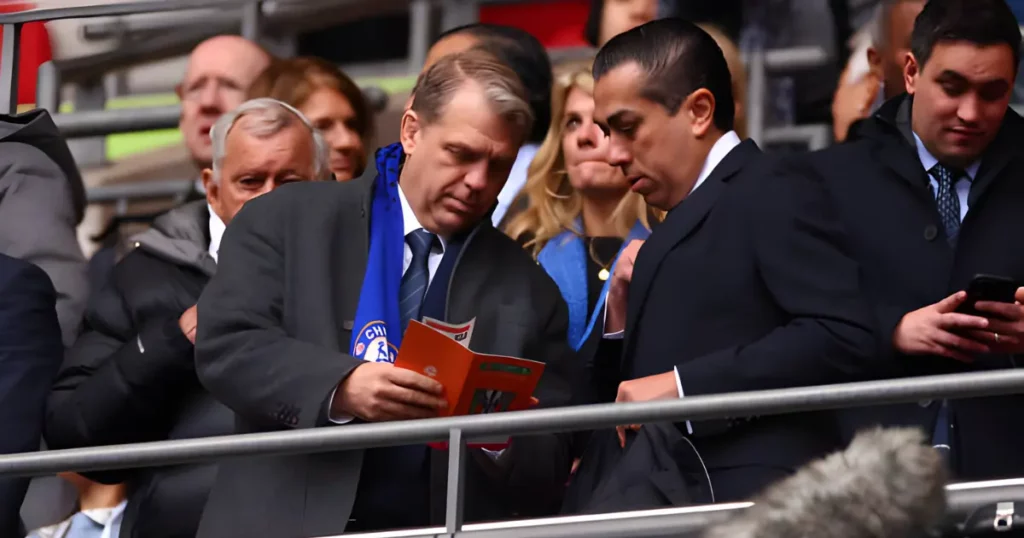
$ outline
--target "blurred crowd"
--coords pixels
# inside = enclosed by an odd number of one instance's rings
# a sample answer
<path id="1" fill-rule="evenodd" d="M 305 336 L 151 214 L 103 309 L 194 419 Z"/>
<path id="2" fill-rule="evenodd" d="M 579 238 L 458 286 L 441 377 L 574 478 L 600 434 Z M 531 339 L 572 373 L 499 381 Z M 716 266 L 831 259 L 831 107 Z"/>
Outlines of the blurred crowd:
<path id="1" fill-rule="evenodd" d="M 0 453 L 63 449 L 435 417 L 446 413 L 445 387 L 429 376 L 392 366 L 409 322 L 426 318 L 474 325 L 471 347 L 476 352 L 528 358 L 546 365 L 534 395 L 540 408 L 650 400 L 1018 367 L 1024 348 L 1024 252 L 1012 239 L 1024 225 L 1024 122 L 1010 107 L 1020 62 L 1021 36 L 1012 3 L 1005 0 L 893 0 L 828 3 L 836 25 L 825 29 L 808 7 L 775 0 L 659 3 L 653 0 L 597 0 L 585 30 L 594 55 L 553 65 L 543 45 L 526 30 L 480 23 L 448 30 L 436 39 L 401 115 L 397 140 L 379 140 L 373 111 L 359 86 L 335 65 L 317 57 L 278 58 L 238 35 L 213 37 L 194 48 L 178 88 L 184 143 L 199 171 L 187 201 L 157 217 L 145 231 L 86 261 L 74 236 L 87 202 L 79 169 L 47 110 L 0 117 L 0 419 Z M 944 481 L 1023 477 L 1020 395 L 784 415 L 622 426 L 607 430 L 513 437 L 503 450 L 471 449 L 466 471 L 466 520 L 484 521 L 740 501 L 758 497 L 766 507 L 712 531 L 712 536 L 925 536 L 941 518 Z M 216 463 L 60 475 L 77 492 L 73 508 L 53 501 L 39 518 L 19 516 L 28 479 L 0 478 L 0 536 L 47 538 L 314 536 L 426 526 L 443 522 L 447 453 L 415 444 L 328 454 L 242 458 Z M 777 46 L 798 44 L 823 32 L 843 62 L 793 79 L 797 93 L 771 87 L 775 116 L 831 123 L 836 144 L 817 152 L 766 152 L 746 134 L 747 88 L 742 53 L 750 39 Z M 842 495 L 840 526 L 812 532 L 810 490 L 846 473 L 879 479 L 898 471 L 907 468 L 910 480 Z M 883 494 L 922 502 L 920 510 L 878 501 Z M 908 428 L 893 434 L 854 435 L 877 426 Z M 864 513 L 899 524 L 868 529 Z"/>

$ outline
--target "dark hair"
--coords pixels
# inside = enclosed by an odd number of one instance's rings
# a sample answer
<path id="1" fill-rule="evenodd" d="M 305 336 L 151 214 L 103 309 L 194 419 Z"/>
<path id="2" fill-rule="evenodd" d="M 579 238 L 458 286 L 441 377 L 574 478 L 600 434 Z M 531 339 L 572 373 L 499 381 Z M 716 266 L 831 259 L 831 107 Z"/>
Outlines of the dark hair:
<path id="1" fill-rule="evenodd" d="M 1004 0 L 929 0 L 915 21 L 911 42 L 911 49 L 921 69 L 929 60 L 935 46 L 941 42 L 964 41 L 980 46 L 1007 44 L 1013 52 L 1015 70 L 1020 61 L 1021 33 L 1015 16 Z"/>
<path id="2" fill-rule="evenodd" d="M 677 18 L 668 18 L 649 22 L 612 38 L 597 54 L 594 64 L 594 79 L 598 80 L 614 68 L 627 63 L 636 63 L 647 75 L 641 95 L 662 106 L 671 114 L 675 114 L 689 95 L 701 88 L 707 89 L 715 99 L 714 124 L 721 131 L 733 130 L 735 113 L 731 76 L 723 53 L 713 38 L 695 24 Z"/>
<path id="3" fill-rule="evenodd" d="M 517 28 L 491 24 L 477 23 L 451 29 L 441 34 L 437 41 L 456 34 L 467 34 L 476 38 L 481 42 L 475 47 L 490 53 L 518 74 L 527 92 L 534 119 L 533 128 L 526 141 L 536 143 L 543 141 L 550 121 L 551 109 L 551 95 L 553 79 L 551 62 L 543 45 L 533 36 L 527 32 Z"/>

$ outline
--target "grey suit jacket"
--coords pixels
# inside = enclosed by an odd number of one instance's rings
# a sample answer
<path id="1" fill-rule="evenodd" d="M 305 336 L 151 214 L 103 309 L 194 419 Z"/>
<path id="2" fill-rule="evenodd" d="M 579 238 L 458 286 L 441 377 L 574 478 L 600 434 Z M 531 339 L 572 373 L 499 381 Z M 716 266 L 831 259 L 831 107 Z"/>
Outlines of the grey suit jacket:
<path id="1" fill-rule="evenodd" d="M 360 362 L 347 353 L 367 259 L 371 177 L 343 183 L 296 183 L 247 203 L 228 228 L 220 251 L 218 272 L 200 298 L 196 359 L 199 378 L 212 394 L 235 411 L 239 433 L 327 426 L 323 413 L 328 396 Z M 535 396 L 547 407 L 570 403 L 569 380 L 576 365 L 567 343 L 567 309 L 554 282 L 514 242 L 484 222 L 467 241 L 453 271 L 446 309 L 448 322 L 464 322 L 476 317 L 472 348 L 480 352 L 515 355 L 548 363 Z M 199 537 L 291 537 L 328 535 L 343 532 L 350 514 L 360 474 L 363 451 L 226 461 L 221 467 L 201 523 Z M 555 512 L 570 463 L 567 435 L 517 437 L 497 462 L 475 452 L 469 470 L 466 513 L 468 519 L 489 519 Z M 443 503 L 443 452 L 434 451 L 434 500 Z M 443 507 L 438 503 L 431 510 L 439 518 Z"/>

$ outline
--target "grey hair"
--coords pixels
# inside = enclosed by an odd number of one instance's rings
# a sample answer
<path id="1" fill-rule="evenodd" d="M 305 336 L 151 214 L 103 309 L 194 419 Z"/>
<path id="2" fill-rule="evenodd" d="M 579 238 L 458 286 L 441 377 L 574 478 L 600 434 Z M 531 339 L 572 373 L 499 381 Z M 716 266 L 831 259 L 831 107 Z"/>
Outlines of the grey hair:
<path id="1" fill-rule="evenodd" d="M 702 538 L 793 538 L 814 537 L 869 538 L 924 537 L 941 522 L 946 510 L 945 486 L 947 474 L 942 454 L 925 443 L 925 437 L 919 429 L 885 429 L 862 431 L 845 451 L 836 453 L 809 464 L 790 477 L 770 487 L 754 500 L 754 505 L 737 517 L 726 519 L 704 534 Z"/>
<path id="2" fill-rule="evenodd" d="M 534 118 L 530 107 L 526 90 L 517 74 L 489 52 L 479 49 L 473 49 L 464 52 L 451 54 L 442 58 L 420 75 L 412 92 L 413 98 L 411 109 L 419 114 L 425 124 L 431 124 L 440 117 L 457 92 L 468 82 L 476 83 L 483 91 L 494 112 L 519 131 L 522 141 L 528 139 L 532 129 Z"/>
<path id="3" fill-rule="evenodd" d="M 227 138 L 230 132 L 242 117 L 251 117 L 254 121 L 246 123 L 246 132 L 260 139 L 266 139 L 293 125 L 297 119 L 311 134 L 314 148 L 314 179 L 326 179 L 329 173 L 328 147 L 322 135 L 299 110 L 288 104 L 272 98 L 258 98 L 247 101 L 219 118 L 211 129 L 213 182 L 220 183 L 220 169 L 225 155 Z"/>

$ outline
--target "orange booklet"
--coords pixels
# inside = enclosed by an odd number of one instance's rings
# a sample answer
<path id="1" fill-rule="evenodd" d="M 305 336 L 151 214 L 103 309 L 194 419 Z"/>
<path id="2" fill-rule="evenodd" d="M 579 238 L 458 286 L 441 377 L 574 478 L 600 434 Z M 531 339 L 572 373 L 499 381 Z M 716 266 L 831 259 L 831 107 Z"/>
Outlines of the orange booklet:
<path id="1" fill-rule="evenodd" d="M 467 348 L 472 331 L 472 323 L 452 327 L 428 318 L 429 325 L 412 320 L 406 331 L 394 366 L 424 374 L 437 380 L 443 385 L 449 409 L 440 416 L 480 414 L 529 409 L 532 395 L 546 365 L 536 361 L 504 356 L 476 353 Z M 470 445 L 503 448 L 507 443 L 507 438 L 495 442 L 487 441 Z"/>

